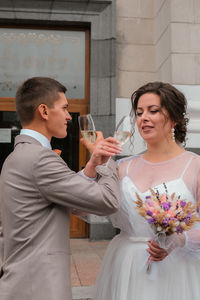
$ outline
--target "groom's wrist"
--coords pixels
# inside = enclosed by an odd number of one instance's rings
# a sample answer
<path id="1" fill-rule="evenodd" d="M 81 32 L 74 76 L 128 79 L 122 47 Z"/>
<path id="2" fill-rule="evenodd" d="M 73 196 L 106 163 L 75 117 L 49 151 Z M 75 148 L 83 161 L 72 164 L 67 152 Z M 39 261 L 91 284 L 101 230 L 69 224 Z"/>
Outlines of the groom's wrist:
<path id="1" fill-rule="evenodd" d="M 90 160 L 86 165 L 85 169 L 83 171 L 84 175 L 91 178 L 96 178 L 97 175 L 96 170 L 96 165 L 94 165 Z"/>

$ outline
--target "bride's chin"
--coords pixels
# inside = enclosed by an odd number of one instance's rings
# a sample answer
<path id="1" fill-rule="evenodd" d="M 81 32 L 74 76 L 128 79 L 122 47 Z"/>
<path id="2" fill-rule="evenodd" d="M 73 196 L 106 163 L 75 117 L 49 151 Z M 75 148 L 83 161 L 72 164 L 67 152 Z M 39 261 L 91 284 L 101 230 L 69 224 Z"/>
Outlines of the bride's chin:
<path id="1" fill-rule="evenodd" d="M 146 143 L 154 139 L 152 138 L 154 137 L 150 136 L 146 135 L 148 134 L 142 134 L 141 136 Z"/>
<path id="2" fill-rule="evenodd" d="M 142 137 L 145 143 L 148 145 L 148 144 L 151 145 L 151 144 L 154 145 L 160 142 L 157 138 L 151 137 Z"/>

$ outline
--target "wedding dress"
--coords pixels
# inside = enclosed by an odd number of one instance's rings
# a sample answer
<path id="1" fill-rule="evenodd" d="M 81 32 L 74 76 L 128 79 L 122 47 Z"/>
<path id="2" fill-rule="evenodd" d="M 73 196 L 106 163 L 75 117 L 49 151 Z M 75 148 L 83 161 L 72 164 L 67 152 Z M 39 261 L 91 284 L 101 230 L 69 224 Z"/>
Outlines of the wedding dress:
<path id="1" fill-rule="evenodd" d="M 147 241 L 151 239 L 155 238 L 155 234 L 145 219 L 139 215 L 136 206 L 136 192 L 144 200 L 146 196 L 150 195 L 149 187 L 160 194 L 166 193 L 165 186 L 166 184 L 169 195 L 175 192 L 183 200 L 199 204 L 200 202 L 200 157 L 192 152 L 185 151 L 177 157 L 168 161 L 157 163 L 152 163 L 143 159 L 142 155 L 123 159 L 119 161 L 121 193 L 121 206 L 119 211 L 110 217 L 114 227 L 120 228 L 120 233 L 110 243 L 107 249 L 96 284 L 94 292 L 93 300 L 200 300 L 200 222 L 196 222 L 193 228 L 186 232 L 186 242 L 184 247 L 174 249 L 162 262 L 152 262 L 151 266 L 150 273 L 146 272 L 147 262 L 149 255 L 146 249 L 148 248 Z"/>

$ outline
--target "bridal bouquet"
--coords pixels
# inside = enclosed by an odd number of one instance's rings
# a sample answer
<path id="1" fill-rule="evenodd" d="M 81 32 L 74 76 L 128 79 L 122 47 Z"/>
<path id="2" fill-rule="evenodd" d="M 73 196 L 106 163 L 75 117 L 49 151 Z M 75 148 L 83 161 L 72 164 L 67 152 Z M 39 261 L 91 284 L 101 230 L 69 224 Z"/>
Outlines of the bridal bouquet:
<path id="1" fill-rule="evenodd" d="M 196 213 L 196 205 L 193 205 L 192 202 L 186 202 L 185 200 L 181 200 L 180 196 L 176 196 L 175 193 L 169 195 L 165 183 L 163 183 L 166 193 L 162 194 L 150 188 L 150 194 L 145 197 L 145 201 L 142 200 L 136 192 L 137 199 L 136 203 L 138 212 L 141 216 L 145 218 L 152 228 L 157 237 L 156 239 L 160 246 L 159 240 L 160 236 L 162 241 L 166 242 L 168 236 L 174 233 L 179 234 L 186 230 L 191 229 L 195 222 L 200 220 L 200 219 Z M 168 248 L 162 245 L 161 245 L 162 248 Z"/>

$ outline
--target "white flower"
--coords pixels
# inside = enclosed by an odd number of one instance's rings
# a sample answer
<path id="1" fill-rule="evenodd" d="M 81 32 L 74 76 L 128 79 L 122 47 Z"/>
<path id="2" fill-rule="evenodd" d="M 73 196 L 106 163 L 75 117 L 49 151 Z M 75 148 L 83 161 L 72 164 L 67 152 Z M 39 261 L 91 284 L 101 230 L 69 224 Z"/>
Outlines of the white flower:
<path id="1" fill-rule="evenodd" d="M 177 220 L 174 224 L 176 226 L 178 226 L 180 223 L 181 222 Z"/>
<path id="2" fill-rule="evenodd" d="M 157 230 L 159 233 L 162 229 L 162 227 L 160 226 L 159 227 L 158 225 Z"/>

